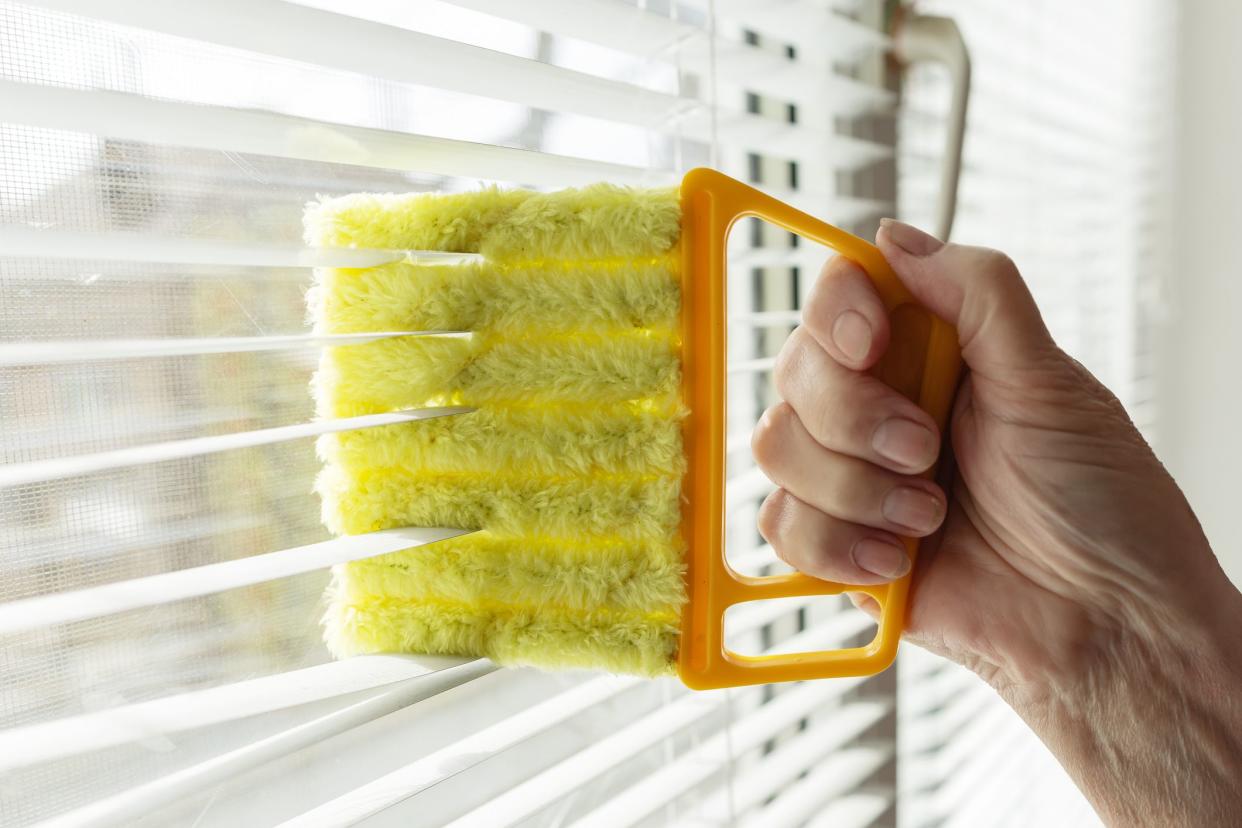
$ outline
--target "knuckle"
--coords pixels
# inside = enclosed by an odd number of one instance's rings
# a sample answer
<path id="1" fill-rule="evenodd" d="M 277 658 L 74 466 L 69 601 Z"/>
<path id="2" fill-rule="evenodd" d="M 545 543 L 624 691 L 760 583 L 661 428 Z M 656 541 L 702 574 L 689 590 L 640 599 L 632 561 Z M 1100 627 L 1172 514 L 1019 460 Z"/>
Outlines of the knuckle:
<path id="1" fill-rule="evenodd" d="M 1007 279 L 1015 279 L 1020 278 L 1018 267 L 1009 255 L 1001 251 L 989 248 L 982 249 L 983 262 L 988 271 L 999 277 Z"/>
<path id="2" fill-rule="evenodd" d="M 784 527 L 787 522 L 787 515 L 789 508 L 789 495 L 782 489 L 778 489 L 767 496 L 762 503 L 757 514 L 757 527 L 761 535 L 772 545 L 778 557 L 787 562 L 785 555 L 781 550 L 780 545 Z"/>
<path id="3" fill-rule="evenodd" d="M 843 308 L 844 296 L 856 296 L 855 292 L 842 290 L 844 283 L 857 281 L 870 283 L 866 272 L 853 262 L 841 256 L 835 256 L 827 260 L 812 285 L 802 309 L 803 323 L 816 333 L 817 337 L 829 335 L 832 321 Z"/>
<path id="4" fill-rule="evenodd" d="M 756 425 L 752 434 L 751 444 L 752 454 L 757 463 L 762 467 L 767 468 L 776 464 L 782 455 L 782 448 L 794 414 L 791 406 L 784 401 L 767 409 Z"/>
<path id="5" fill-rule="evenodd" d="M 865 275 L 861 267 L 851 260 L 841 255 L 834 254 L 826 260 L 820 271 L 819 278 L 821 282 L 845 276 Z"/>

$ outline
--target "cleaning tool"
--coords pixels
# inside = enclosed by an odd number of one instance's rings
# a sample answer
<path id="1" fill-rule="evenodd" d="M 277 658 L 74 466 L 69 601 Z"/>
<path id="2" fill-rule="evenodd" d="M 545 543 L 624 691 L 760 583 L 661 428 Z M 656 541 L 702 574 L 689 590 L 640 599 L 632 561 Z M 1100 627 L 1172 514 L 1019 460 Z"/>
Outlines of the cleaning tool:
<path id="1" fill-rule="evenodd" d="M 674 189 L 633 189 L 603 184 L 549 193 L 493 189 L 458 194 L 354 195 L 311 203 L 306 216 L 308 243 L 319 246 L 464 253 L 468 259 L 451 265 L 407 260 L 368 268 L 319 270 L 309 300 L 316 331 L 328 334 L 419 330 L 437 335 L 397 336 L 325 349 L 314 383 L 319 416 L 345 417 L 431 407 L 456 415 L 323 435 L 317 445 L 324 467 L 317 481 L 326 526 L 345 536 L 404 526 L 459 527 L 469 534 L 335 567 L 324 630 L 335 656 L 380 652 L 460 654 L 549 668 L 592 668 L 647 675 L 677 672 L 688 687 L 702 688 L 876 673 L 895 658 L 910 576 L 882 586 L 829 583 L 797 573 L 755 578 L 734 572 L 724 559 L 726 404 L 726 240 L 737 219 L 753 215 L 835 250 L 866 269 L 889 310 L 894 335 L 876 375 L 914 400 L 944 427 L 961 363 L 954 330 L 915 304 L 875 247 L 711 169 L 695 169 Z M 745 657 L 724 644 L 724 611 L 739 602 L 845 592 L 866 592 L 882 608 L 876 637 L 866 646 L 823 652 Z M 918 541 L 905 540 L 912 558 Z"/>

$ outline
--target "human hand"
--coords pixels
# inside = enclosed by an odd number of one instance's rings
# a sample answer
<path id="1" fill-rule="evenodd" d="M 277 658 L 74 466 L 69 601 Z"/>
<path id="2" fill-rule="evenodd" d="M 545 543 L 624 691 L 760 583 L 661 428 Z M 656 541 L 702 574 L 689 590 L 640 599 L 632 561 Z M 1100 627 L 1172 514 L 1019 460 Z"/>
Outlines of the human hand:
<path id="1" fill-rule="evenodd" d="M 957 468 L 949 499 L 936 483 L 917 477 L 934 462 L 941 443 L 933 421 L 912 403 L 864 372 L 884 354 L 891 333 L 882 303 L 864 272 L 843 258 L 827 263 L 804 308 L 803 324 L 788 340 L 778 359 L 775 381 L 784 401 L 766 412 L 755 432 L 752 449 L 759 464 L 778 487 L 759 512 L 760 530 L 783 560 L 807 574 L 846 583 L 879 583 L 906 574 L 910 563 L 895 537 L 941 535 L 923 542 L 913 582 L 905 637 L 967 666 L 987 680 L 1036 727 L 1121 681 L 1150 681 L 1158 666 L 1226 660 L 1224 647 L 1237 657 L 1242 600 L 1223 574 L 1187 501 L 1110 392 L 1055 345 L 1015 265 L 996 251 L 943 243 L 911 226 L 885 221 L 876 242 L 903 283 L 926 308 L 957 327 L 967 372 L 951 416 L 951 444 Z M 1048 726 L 1040 734 L 1051 744 L 1072 738 Z M 1242 695 L 1242 676 L 1220 681 Z M 855 594 L 855 603 L 874 612 L 872 599 Z"/>

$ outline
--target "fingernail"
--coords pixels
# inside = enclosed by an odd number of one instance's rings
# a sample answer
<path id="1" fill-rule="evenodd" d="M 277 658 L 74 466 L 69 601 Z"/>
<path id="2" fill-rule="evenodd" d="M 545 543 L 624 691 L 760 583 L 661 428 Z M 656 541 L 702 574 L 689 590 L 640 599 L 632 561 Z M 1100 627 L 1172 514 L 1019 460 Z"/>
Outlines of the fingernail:
<path id="1" fill-rule="evenodd" d="M 899 417 L 883 421 L 873 433 L 872 444 L 875 451 L 888 460 L 905 467 L 918 470 L 926 469 L 935 459 L 937 448 L 937 441 L 934 432 L 919 423 Z"/>
<path id="2" fill-rule="evenodd" d="M 911 225 L 889 218 L 883 218 L 880 223 L 882 229 L 886 231 L 889 238 L 895 245 L 911 255 L 918 257 L 924 257 L 932 254 L 944 247 L 944 242 L 925 232 Z"/>
<path id="3" fill-rule="evenodd" d="M 853 547 L 852 554 L 855 564 L 865 571 L 887 579 L 895 579 L 903 576 L 910 570 L 910 561 L 904 549 L 886 541 L 873 538 L 864 538 L 857 541 Z"/>
<path id="4" fill-rule="evenodd" d="M 930 532 L 938 526 L 942 516 L 943 508 L 939 499 L 923 490 L 910 487 L 903 486 L 893 489 L 885 498 L 882 505 L 883 516 L 893 523 L 918 533 Z"/>
<path id="5" fill-rule="evenodd" d="M 839 315 L 833 325 L 832 332 L 833 341 L 845 356 L 853 362 L 859 362 L 865 359 L 871 349 L 872 335 L 871 326 L 864 316 L 854 310 L 846 310 Z"/>

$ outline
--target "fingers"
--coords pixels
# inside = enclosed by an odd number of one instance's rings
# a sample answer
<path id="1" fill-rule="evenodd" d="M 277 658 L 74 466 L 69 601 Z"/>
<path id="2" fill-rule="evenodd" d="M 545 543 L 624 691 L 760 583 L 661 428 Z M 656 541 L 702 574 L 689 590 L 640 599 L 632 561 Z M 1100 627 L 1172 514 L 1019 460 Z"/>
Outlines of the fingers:
<path id="1" fill-rule="evenodd" d="M 803 324 L 789 339 L 778 358 L 775 379 L 784 402 L 767 411 L 755 430 L 752 447 L 757 463 L 780 488 L 765 501 L 759 516 L 760 531 L 782 558 L 802 572 L 833 581 L 862 584 L 881 584 L 909 573 L 910 563 L 899 536 L 922 537 L 937 530 L 946 512 L 944 493 L 933 482 L 910 476 L 929 469 L 939 452 L 939 435 L 933 420 L 918 406 L 865 371 L 875 365 L 887 348 L 891 331 L 885 307 L 867 275 L 855 264 L 837 257 L 825 265 L 803 311 Z"/>
<path id="2" fill-rule="evenodd" d="M 903 476 L 861 459 L 827 449 L 814 439 L 789 404 L 779 404 L 766 412 L 754 432 L 752 447 L 756 461 L 774 482 L 808 505 L 840 520 L 919 538 L 936 530 L 945 514 L 945 495 L 935 483 L 919 478 Z"/>
<path id="3" fill-rule="evenodd" d="M 884 306 L 866 273 L 854 263 L 841 257 L 834 257 L 825 264 L 809 295 L 803 312 L 804 326 L 826 352 L 841 364 L 857 370 L 865 370 L 875 364 L 887 347 L 889 336 L 889 322 Z"/>
<path id="4" fill-rule="evenodd" d="M 895 471 L 910 473 L 922 472 L 933 464 L 939 452 L 939 434 L 934 420 L 914 403 L 876 378 L 844 367 L 821 347 L 804 325 L 795 331 L 786 342 L 777 360 L 775 379 L 779 394 L 792 408 L 816 442 L 831 450 L 872 462 Z"/>
<path id="5" fill-rule="evenodd" d="M 861 592 L 845 592 L 846 596 L 850 600 L 854 607 L 862 611 L 878 622 L 881 615 L 881 608 L 878 602 L 868 594 Z"/>
<path id="6" fill-rule="evenodd" d="M 840 520 L 810 506 L 785 490 L 777 490 L 765 500 L 759 512 L 759 529 L 782 560 L 804 573 L 827 580 L 851 584 L 879 584 L 905 575 L 910 569 L 910 560 L 899 540 L 893 534 Z"/>
<path id="7" fill-rule="evenodd" d="M 1054 346 L 1034 300 L 1012 261 L 1002 253 L 984 248 L 947 244 L 909 225 L 885 218 L 877 235 L 877 244 L 900 279 L 917 299 L 932 312 L 957 328 L 965 361 L 974 369 L 1020 367 L 1041 356 Z"/>

